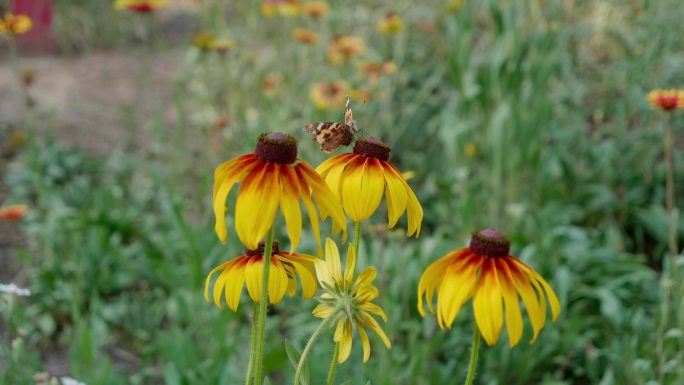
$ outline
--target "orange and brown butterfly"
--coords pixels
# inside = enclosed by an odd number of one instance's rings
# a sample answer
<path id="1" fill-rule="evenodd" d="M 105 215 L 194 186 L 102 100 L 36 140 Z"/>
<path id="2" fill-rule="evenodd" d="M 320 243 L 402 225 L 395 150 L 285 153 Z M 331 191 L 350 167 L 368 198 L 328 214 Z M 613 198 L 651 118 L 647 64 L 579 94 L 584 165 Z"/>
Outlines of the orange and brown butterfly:
<path id="1" fill-rule="evenodd" d="M 313 142 L 319 144 L 322 152 L 327 153 L 331 153 L 341 146 L 349 146 L 353 141 L 355 136 L 359 131 L 357 124 L 353 117 L 349 97 L 347 94 L 345 108 L 345 123 L 331 122 L 312 123 L 304 127 L 305 131 L 314 135 Z"/>

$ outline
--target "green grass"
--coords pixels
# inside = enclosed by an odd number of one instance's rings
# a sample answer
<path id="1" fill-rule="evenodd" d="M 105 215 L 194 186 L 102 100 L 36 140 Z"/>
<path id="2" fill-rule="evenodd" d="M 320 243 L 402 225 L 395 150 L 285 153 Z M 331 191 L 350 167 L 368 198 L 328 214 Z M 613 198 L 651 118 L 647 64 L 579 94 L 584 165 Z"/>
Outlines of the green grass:
<path id="1" fill-rule="evenodd" d="M 416 171 L 410 183 L 426 211 L 420 238 L 407 240 L 400 231 L 364 232 L 359 266 L 375 265 L 379 272 L 380 303 L 391 319 L 386 328 L 394 346 L 388 351 L 375 339 L 371 361 L 362 366 L 359 340 L 349 361 L 338 368 L 336 384 L 457 384 L 464 380 L 473 320 L 469 305 L 449 331 L 440 331 L 433 316 L 422 319 L 416 309 L 416 287 L 422 269 L 451 250 L 465 245 L 471 230 L 494 225 L 511 236 L 513 253 L 534 266 L 557 291 L 563 308 L 558 322 L 546 326 L 536 343 L 510 349 L 503 337 L 496 346 L 482 348 L 477 384 L 658 384 L 659 359 L 664 356 L 665 384 L 684 382 L 679 296 L 668 301 L 669 323 L 660 330 L 663 311 L 662 271 L 669 272 L 660 115 L 651 111 L 643 96 L 649 89 L 682 85 L 684 12 L 676 1 L 548 1 L 472 1 L 456 13 L 445 12 L 442 2 L 333 4 L 331 15 L 320 21 L 262 16 L 256 4 L 230 3 L 226 20 L 204 8 L 197 15 L 200 24 L 214 33 L 233 37 L 239 46 L 225 57 L 203 55 L 190 47 L 177 80 L 174 110 L 181 127 L 166 127 L 156 117 L 139 117 L 154 128 L 154 142 L 140 152 L 99 159 L 54 143 L 49 137 L 35 138 L 4 175 L 13 201 L 30 203 L 31 211 L 23 227 L 30 244 L 19 253 L 34 296 L 0 302 L 5 327 L 0 346 L 0 384 L 29 384 L 34 373 L 44 369 L 40 354 L 55 346 L 68 352 L 70 375 L 90 385 L 125 384 L 241 384 L 247 364 L 251 306 L 245 295 L 237 313 L 218 309 L 202 299 L 204 279 L 212 267 L 242 252 L 229 216 L 229 244 L 222 246 L 214 234 L 210 200 L 213 169 L 221 161 L 252 150 L 258 133 L 275 129 L 299 136 L 300 156 L 315 166 L 325 158 L 299 128 L 309 122 L 342 118 L 342 108 L 318 112 L 308 98 L 314 82 L 343 79 L 372 93 L 367 103 L 354 103 L 355 116 L 366 135 L 380 136 L 393 146 L 391 160 L 403 171 Z M 267 370 L 272 384 L 289 384 L 295 372 L 288 362 L 285 339 L 301 350 L 318 322 L 310 313 L 315 304 L 296 297 L 271 307 L 267 328 Z M 353 65 L 331 65 L 325 58 L 326 41 L 335 34 L 354 34 L 366 38 L 369 58 L 396 61 L 399 70 L 372 87 Z M 61 43 L 96 45 L 89 5 L 76 3 L 60 6 Z M 375 21 L 390 9 L 399 12 L 408 28 L 394 37 L 376 33 Z M 324 378 L 333 348 L 328 334 L 314 350 L 311 379 Z M 303 24 L 323 37 L 318 47 L 302 46 L 290 40 L 290 29 Z M 135 49 L 126 28 L 108 26 L 106 46 Z M 271 71 L 283 74 L 285 82 L 272 97 L 261 92 L 261 80 Z M 684 157 L 675 151 L 676 191 L 684 192 Z M 218 116 L 229 115 L 230 123 L 217 138 L 211 126 Z M 300 251 L 315 252 L 311 232 L 306 230 Z M 75 14 L 81 14 L 83 30 L 64 27 Z M 382 208 L 370 223 L 381 225 L 387 220 Z M 681 141 L 682 116 L 672 120 Z M 464 153 L 469 142 L 477 147 L 474 157 Z M 435 30 L 425 32 L 417 25 L 429 21 Z M 658 333 L 668 336 L 661 348 L 655 343 Z M 277 233 L 286 244 L 281 220 Z M 532 336 L 527 320 L 524 341 Z"/>

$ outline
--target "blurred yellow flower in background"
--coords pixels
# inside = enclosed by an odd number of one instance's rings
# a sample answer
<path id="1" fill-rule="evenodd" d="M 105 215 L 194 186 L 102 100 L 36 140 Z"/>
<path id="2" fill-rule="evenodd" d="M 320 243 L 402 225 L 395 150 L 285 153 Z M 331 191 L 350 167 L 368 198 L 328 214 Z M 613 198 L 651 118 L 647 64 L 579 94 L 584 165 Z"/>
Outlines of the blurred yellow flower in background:
<path id="1" fill-rule="evenodd" d="M 473 142 L 469 142 L 465 144 L 464 148 L 464 152 L 466 156 L 472 158 L 476 156 L 477 150 L 476 146 Z"/>
<path id="2" fill-rule="evenodd" d="M 344 81 L 339 80 L 325 83 L 317 83 L 312 86 L 310 93 L 311 100 L 317 108 L 322 110 L 339 107 L 343 105 L 345 101 L 345 94 L 349 89 L 349 85 Z"/>
<path id="3" fill-rule="evenodd" d="M 394 12 L 387 12 L 378 22 L 377 27 L 379 32 L 386 34 L 395 34 L 403 30 L 404 24 L 402 19 Z"/>
<path id="4" fill-rule="evenodd" d="M 335 36 L 332 40 L 328 48 L 328 60 L 334 64 L 345 62 L 350 60 L 365 53 L 366 47 L 364 40 L 362 38 L 354 36 Z"/>
<path id="5" fill-rule="evenodd" d="M 263 14 L 267 17 L 271 17 L 277 14 L 283 16 L 289 17 L 293 17 L 298 15 L 300 11 L 300 6 L 297 0 L 264 0 L 261 6 L 262 15 Z"/>
<path id="6" fill-rule="evenodd" d="M 466 4 L 466 0 L 451 0 L 447 1 L 446 6 L 447 11 L 452 12 L 457 12 L 463 9 Z"/>
<path id="7" fill-rule="evenodd" d="M 114 4 L 114 8 L 118 10 L 127 10 L 132 12 L 141 13 L 149 13 L 153 12 L 159 8 L 164 7 L 168 4 L 168 0 L 116 0 Z"/>
<path id="8" fill-rule="evenodd" d="M 33 24 L 31 19 L 27 16 L 22 14 L 17 15 L 7 12 L 9 13 L 5 13 L 4 18 L 0 19 L 0 34 L 17 35 L 21 35 L 26 33 L 31 30 Z"/>
<path id="9" fill-rule="evenodd" d="M 359 67 L 360 72 L 364 75 L 367 76 L 371 84 L 376 84 L 380 77 L 390 75 L 396 72 L 397 67 L 395 62 L 391 61 L 384 62 L 380 61 L 365 61 L 360 64 Z"/>
<path id="10" fill-rule="evenodd" d="M 234 40 L 230 39 L 213 39 L 209 45 L 209 49 L 220 54 L 225 54 L 229 52 L 234 48 L 236 44 Z"/>
<path id="11" fill-rule="evenodd" d="M 210 50 L 211 45 L 214 40 L 214 36 L 210 33 L 205 31 L 200 31 L 193 36 L 192 43 L 195 47 L 202 51 L 206 51 Z"/>
<path id="12" fill-rule="evenodd" d="M 318 18 L 327 15 L 330 11 L 330 7 L 327 2 L 319 1 L 311 1 L 313 2 L 308 2 L 301 5 L 300 8 L 302 14 L 314 18 Z"/>
<path id="13" fill-rule="evenodd" d="M 233 311 L 237 311 L 243 287 L 246 285 L 250 297 L 255 303 L 260 301 L 260 293 L 262 282 L 264 242 L 260 242 L 256 250 L 245 250 L 244 254 L 221 264 L 212 270 L 206 278 L 204 295 L 206 300 L 210 302 L 209 293 L 212 277 L 217 271 L 221 271 L 213 286 L 213 302 L 221 309 L 222 305 L 222 298 Z M 302 286 L 302 297 L 306 299 L 313 297 L 317 288 L 317 284 L 314 269 L 314 256 L 304 254 L 279 252 L 278 242 L 273 243 L 268 284 L 268 291 L 269 303 L 274 304 L 279 303 L 286 293 L 293 297 L 297 290 L 297 276 Z"/>
<path id="14" fill-rule="evenodd" d="M 325 260 L 315 258 L 315 266 L 317 278 L 325 293 L 319 297 L 320 305 L 312 311 L 315 317 L 326 319 L 331 318 L 332 322 L 338 321 L 333 338 L 339 345 L 338 363 L 344 363 L 350 355 L 352 346 L 353 329 L 357 331 L 361 340 L 363 351 L 363 361 L 367 362 L 370 356 L 370 343 L 366 328 L 375 332 L 387 348 L 391 348 L 391 342 L 373 315 L 377 316 L 387 322 L 387 316 L 381 307 L 373 303 L 380 293 L 372 283 L 377 274 L 375 268 L 367 267 L 355 278 L 356 258 L 353 246 L 349 243 L 344 272 L 342 269 L 339 250 L 335 242 L 328 238 L 325 244 Z"/>
<path id="15" fill-rule="evenodd" d="M 284 82 L 284 76 L 280 73 L 271 72 L 267 74 L 262 81 L 261 87 L 263 92 L 268 96 L 272 96 L 278 93 L 279 90 L 281 89 Z"/>
<path id="16" fill-rule="evenodd" d="M 680 108 L 684 108 L 684 90 L 676 89 L 670 89 L 666 90 L 662 89 L 657 89 L 647 93 L 647 99 L 653 107 L 668 111 Z"/>
<path id="17" fill-rule="evenodd" d="M 15 205 L 0 206 L 0 220 L 10 222 L 16 221 L 24 217 L 28 210 L 28 206 L 23 204 L 13 204 Z"/>
<path id="18" fill-rule="evenodd" d="M 313 45 L 317 44 L 319 40 L 319 36 L 314 32 L 308 29 L 304 28 L 294 28 L 291 35 L 293 39 L 302 43 L 307 44 Z"/>

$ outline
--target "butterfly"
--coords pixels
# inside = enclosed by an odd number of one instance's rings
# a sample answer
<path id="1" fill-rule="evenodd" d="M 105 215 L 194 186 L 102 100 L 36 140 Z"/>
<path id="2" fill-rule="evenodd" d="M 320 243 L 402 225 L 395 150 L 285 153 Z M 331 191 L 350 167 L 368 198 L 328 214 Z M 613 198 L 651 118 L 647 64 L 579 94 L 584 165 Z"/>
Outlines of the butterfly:
<path id="1" fill-rule="evenodd" d="M 314 135 L 313 139 L 313 143 L 318 143 L 322 152 L 327 153 L 332 153 L 342 145 L 347 146 L 351 144 L 355 136 L 359 131 L 356 121 L 354 121 L 349 98 L 347 94 L 345 108 L 345 123 L 331 122 L 312 123 L 304 127 L 305 131 Z"/>

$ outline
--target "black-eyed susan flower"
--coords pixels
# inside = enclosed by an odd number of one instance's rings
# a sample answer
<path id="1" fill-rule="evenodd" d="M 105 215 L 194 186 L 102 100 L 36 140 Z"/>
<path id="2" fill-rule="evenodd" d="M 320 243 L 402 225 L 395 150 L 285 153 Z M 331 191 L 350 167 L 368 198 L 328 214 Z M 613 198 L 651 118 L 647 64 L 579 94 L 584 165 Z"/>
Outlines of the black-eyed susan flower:
<path id="1" fill-rule="evenodd" d="M 349 90 L 349 86 L 347 82 L 341 80 L 323 83 L 317 83 L 313 85 L 310 91 L 310 99 L 318 109 L 323 110 L 333 108 L 337 108 L 345 103 L 345 93 Z"/>
<path id="2" fill-rule="evenodd" d="M 304 28 L 294 28 L 291 35 L 293 39 L 299 42 L 306 44 L 313 45 L 317 44 L 319 40 L 319 36 L 314 32 L 308 29 Z"/>
<path id="3" fill-rule="evenodd" d="M 28 206 L 23 204 L 13 204 L 15 205 L 0 206 L 0 220 L 10 222 L 16 221 L 24 217 L 28 210 Z"/>
<path id="4" fill-rule="evenodd" d="M 312 1 L 300 5 L 300 9 L 302 14 L 309 17 L 315 18 L 319 18 L 324 16 L 328 14 L 330 10 L 330 6 L 326 2 L 322 1 Z"/>
<path id="5" fill-rule="evenodd" d="M 210 50 L 211 46 L 214 41 L 215 37 L 211 33 L 204 31 L 200 31 L 195 34 L 192 39 L 192 43 L 194 47 L 195 47 L 201 51 L 206 52 Z"/>
<path id="6" fill-rule="evenodd" d="M 334 64 L 345 62 L 363 54 L 366 50 L 366 46 L 364 41 L 362 38 L 354 36 L 335 36 L 332 40 L 328 48 L 328 61 Z"/>
<path id="7" fill-rule="evenodd" d="M 264 243 L 260 242 L 256 250 L 245 250 L 244 254 L 221 264 L 212 270 L 206 278 L 204 295 L 207 301 L 213 301 L 220 309 L 224 301 L 233 311 L 237 311 L 243 287 L 247 285 L 247 290 L 250 297 L 255 303 L 259 302 L 263 275 L 263 265 Z M 277 242 L 273 242 L 268 285 L 268 298 L 271 305 L 280 302 L 286 293 L 290 296 L 294 296 L 297 291 L 297 276 L 302 288 L 302 297 L 306 299 L 313 297 L 317 288 L 317 284 L 314 269 L 314 256 L 304 254 L 280 252 Z M 209 296 L 212 275 L 220 271 L 213 285 L 211 300 Z"/>
<path id="8" fill-rule="evenodd" d="M 394 12 L 387 12 L 378 22 L 377 27 L 379 32 L 386 34 L 395 34 L 399 32 L 403 29 L 403 20 Z"/>
<path id="9" fill-rule="evenodd" d="M 222 54 L 226 54 L 234 48 L 236 44 L 234 40 L 230 39 L 224 39 L 214 39 L 209 45 L 209 49 L 217 53 Z"/>
<path id="10" fill-rule="evenodd" d="M 126 10 L 137 13 L 141 13 L 145 14 L 153 12 L 160 8 L 164 7 L 168 4 L 168 0 L 116 0 L 114 4 L 114 8 L 118 10 Z"/>
<path id="11" fill-rule="evenodd" d="M 5 13 L 4 18 L 0 19 L 0 34 L 17 35 L 21 35 L 26 33 L 31 30 L 33 24 L 31 19 L 29 16 L 22 14 L 17 15 L 7 12 L 9 13 Z"/>
<path id="12" fill-rule="evenodd" d="M 325 245 L 325 262 L 321 259 L 315 259 L 315 267 L 318 280 L 325 293 L 319 297 L 320 305 L 312 311 L 315 317 L 327 319 L 337 323 L 333 339 L 339 344 L 339 351 L 338 362 L 342 363 L 347 360 L 351 352 L 353 330 L 356 330 L 360 337 L 363 349 L 363 361 L 367 362 L 370 356 L 370 344 L 366 328 L 376 333 L 387 348 L 391 348 L 391 343 L 381 327 L 373 316 L 378 316 L 387 322 L 387 317 L 382 308 L 373 303 L 379 293 L 373 282 L 376 276 L 376 270 L 372 267 L 367 267 L 355 279 L 356 255 L 350 243 L 344 271 L 342 270 L 339 251 L 335 242 L 328 238 Z"/>
<path id="13" fill-rule="evenodd" d="M 356 223 L 367 219 L 377 210 L 384 194 L 386 198 L 388 217 L 388 225 L 391 229 L 406 211 L 408 219 L 408 226 L 407 235 L 419 235 L 423 214 L 422 208 L 416 196 L 395 166 L 389 162 L 390 147 L 375 137 L 369 137 L 357 140 L 352 153 L 345 153 L 330 158 L 319 165 L 316 169 L 340 200 L 347 216 Z"/>
<path id="14" fill-rule="evenodd" d="M 380 77 L 390 75 L 396 72 L 396 64 L 392 61 L 385 62 L 377 61 L 367 61 L 360 64 L 359 68 L 360 72 L 368 78 L 371 84 L 376 84 Z"/>
<path id="15" fill-rule="evenodd" d="M 648 93 L 647 98 L 650 103 L 653 107 L 658 108 L 662 110 L 669 111 L 679 108 L 684 108 L 684 90 L 674 89 L 670 89 L 666 90 L 662 89 L 657 89 Z"/>
<path id="16" fill-rule="evenodd" d="M 433 304 L 433 296 L 437 291 L 437 318 L 441 328 L 450 328 L 462 307 L 469 299 L 473 297 L 473 308 L 476 322 L 481 334 L 489 345 L 496 343 L 505 322 L 511 347 L 517 345 L 523 334 L 523 322 L 520 304 L 520 297 L 524 304 L 533 329 L 533 336 L 530 343 L 535 341 L 546 320 L 546 300 L 548 300 L 553 320 L 556 320 L 560 312 L 560 305 L 556 295 L 548 283 L 532 268 L 510 254 L 510 240 L 495 229 L 486 229 L 473 234 L 469 247 L 454 250 L 428 267 L 421 277 L 418 290 L 418 309 L 422 317 L 426 315 L 422 300 L 425 295 L 429 310 L 434 313 Z"/>
<path id="17" fill-rule="evenodd" d="M 282 87 L 284 83 L 284 77 L 281 73 L 269 72 L 263 79 L 261 85 L 262 91 L 268 96 L 272 96 L 278 93 Z"/>
<path id="18" fill-rule="evenodd" d="M 261 10 L 263 14 L 267 17 L 271 17 L 277 14 L 288 17 L 293 17 L 298 15 L 300 10 L 300 5 L 298 0 L 265 0 L 261 6 Z"/>
<path id="19" fill-rule="evenodd" d="M 235 183 L 240 182 L 235 211 L 235 226 L 238 237 L 245 247 L 251 250 L 257 249 L 258 244 L 272 227 L 278 207 L 283 215 L 293 252 L 301 239 L 302 219 L 300 204 L 300 198 L 306 207 L 316 240 L 320 246 L 319 223 L 319 212 L 322 220 L 331 217 L 334 229 L 343 231 L 346 238 L 346 225 L 344 215 L 338 200 L 319 175 L 305 162 L 297 157 L 297 141 L 291 136 L 278 132 L 260 135 L 254 152 L 237 157 L 218 166 L 214 173 L 213 207 L 216 220 L 215 231 L 222 242 L 227 241 L 226 215 L 226 198 Z"/>

